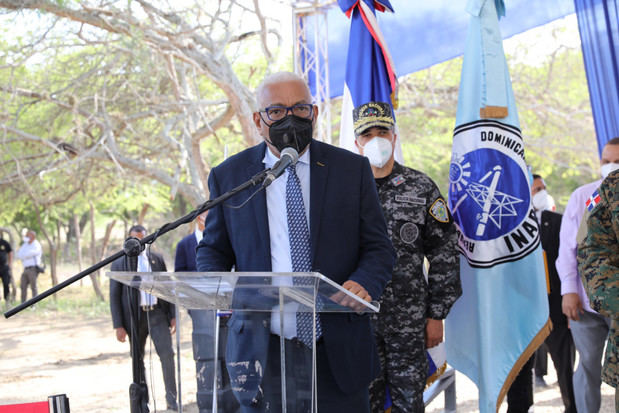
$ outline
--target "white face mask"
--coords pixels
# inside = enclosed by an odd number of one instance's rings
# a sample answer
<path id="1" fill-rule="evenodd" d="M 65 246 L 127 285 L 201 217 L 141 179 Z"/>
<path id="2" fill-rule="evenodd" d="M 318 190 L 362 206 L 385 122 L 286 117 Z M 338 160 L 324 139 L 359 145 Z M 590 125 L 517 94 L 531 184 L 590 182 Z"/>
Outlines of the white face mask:
<path id="1" fill-rule="evenodd" d="M 30 238 L 26 236 L 23 237 L 23 241 L 24 243 L 28 243 L 30 242 Z"/>
<path id="2" fill-rule="evenodd" d="M 602 179 L 604 179 L 612 172 L 618 169 L 619 169 L 619 164 L 617 163 L 608 163 L 601 166 L 600 169 L 602 177 Z"/>
<path id="3" fill-rule="evenodd" d="M 545 210 L 548 204 L 548 194 L 546 190 L 542 190 L 538 192 L 532 197 L 532 202 L 533 208 L 537 211 Z"/>
<path id="4" fill-rule="evenodd" d="M 388 139 L 379 137 L 375 137 L 363 146 L 363 150 L 364 154 L 369 160 L 370 164 L 378 168 L 382 168 L 389 160 L 391 157 L 393 149 L 392 142 Z"/>

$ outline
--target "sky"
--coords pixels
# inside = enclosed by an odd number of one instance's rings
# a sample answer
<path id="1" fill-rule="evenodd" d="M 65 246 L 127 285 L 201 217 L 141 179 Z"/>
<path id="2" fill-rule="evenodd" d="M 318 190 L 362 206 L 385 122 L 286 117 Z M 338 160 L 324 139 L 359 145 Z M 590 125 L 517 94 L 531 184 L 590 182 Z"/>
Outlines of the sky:
<path id="1" fill-rule="evenodd" d="M 545 25 L 514 36 L 504 41 L 505 52 L 517 61 L 525 61 L 529 64 L 541 63 L 546 57 L 560 45 L 572 48 L 580 48 L 580 41 L 575 13 Z M 293 44 L 293 15 L 289 0 L 259 0 L 262 13 L 268 17 L 267 25 L 278 30 L 280 34 L 279 52 L 276 57 L 276 62 L 280 65 L 292 62 Z M 31 30 L 40 30 L 47 25 L 45 21 L 50 17 L 27 13 L 26 15 L 22 14 L 16 18 L 12 15 L 0 15 L 0 36 L 8 42 L 24 36 Z M 252 30 L 258 27 L 256 18 L 252 16 L 244 18 L 249 20 L 241 23 L 243 30 Z M 276 50 L 275 36 L 270 36 L 269 41 L 271 49 Z M 253 0 L 244 0 L 246 8 L 253 9 Z M 181 0 L 174 2 L 175 6 L 184 3 L 191 4 L 192 0 Z M 42 20 L 37 24 L 32 24 L 33 17 Z M 241 18 L 239 14 L 233 18 Z M 330 7 L 337 7 L 336 3 Z M 26 25 L 26 19 L 30 23 Z M 36 62 L 37 58 L 30 62 Z"/>

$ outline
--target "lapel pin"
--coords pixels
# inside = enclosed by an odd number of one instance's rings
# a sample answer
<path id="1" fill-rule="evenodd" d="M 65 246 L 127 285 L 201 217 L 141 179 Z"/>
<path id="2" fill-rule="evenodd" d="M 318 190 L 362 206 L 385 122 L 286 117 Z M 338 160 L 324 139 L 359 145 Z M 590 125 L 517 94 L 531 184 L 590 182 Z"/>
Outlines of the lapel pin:
<path id="1" fill-rule="evenodd" d="M 322 167 L 326 165 L 324 164 L 319 161 L 316 162 L 317 165 Z"/>

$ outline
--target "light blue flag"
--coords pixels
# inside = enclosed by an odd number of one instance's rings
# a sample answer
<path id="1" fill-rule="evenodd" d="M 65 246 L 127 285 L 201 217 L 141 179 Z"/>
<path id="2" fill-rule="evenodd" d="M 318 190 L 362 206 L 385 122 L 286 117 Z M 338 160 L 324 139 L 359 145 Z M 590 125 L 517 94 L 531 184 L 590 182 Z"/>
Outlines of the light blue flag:
<path id="1" fill-rule="evenodd" d="M 449 204 L 459 231 L 460 266 L 463 295 L 452 308 L 446 321 L 446 345 L 448 362 L 477 384 L 479 391 L 479 408 L 481 413 L 497 411 L 509 387 L 521 368 L 549 333 L 549 319 L 545 271 L 537 222 L 531 204 L 529 172 L 526 165 L 517 112 L 499 30 L 498 17 L 505 14 L 502 0 L 469 0 L 466 10 L 471 14 L 462 69 L 450 172 Z"/>

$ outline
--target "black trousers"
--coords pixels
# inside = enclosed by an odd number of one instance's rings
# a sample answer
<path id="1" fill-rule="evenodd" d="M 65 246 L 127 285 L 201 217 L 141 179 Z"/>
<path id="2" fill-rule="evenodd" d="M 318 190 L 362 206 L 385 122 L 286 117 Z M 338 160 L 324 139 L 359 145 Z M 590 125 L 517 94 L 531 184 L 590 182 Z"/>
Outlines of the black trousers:
<path id="1" fill-rule="evenodd" d="M 10 268 L 7 264 L 6 266 L 0 266 L 0 278 L 2 279 L 3 289 L 3 296 L 6 302 L 7 301 L 8 301 L 9 294 L 10 292 L 9 288 L 11 277 L 11 273 Z"/>
<path id="2" fill-rule="evenodd" d="M 140 355 L 140 366 L 142 377 L 147 378 L 144 363 L 144 359 L 147 337 L 150 334 L 161 363 L 166 394 L 166 400 L 169 405 L 175 405 L 177 396 L 174 365 L 174 354 L 167 316 L 161 307 L 157 306 L 152 310 L 146 311 L 139 309 L 140 313 L 138 327 L 138 340 Z"/>
<path id="3" fill-rule="evenodd" d="M 534 354 L 524 365 L 508 391 L 507 395 L 508 413 L 528 413 L 529 407 L 533 405 L 533 368 L 535 359 Z"/>
<path id="4" fill-rule="evenodd" d="M 368 387 L 351 394 L 342 392 L 336 382 L 331 372 L 327 358 L 326 350 L 322 340 L 318 340 L 316 347 L 318 409 L 319 413 L 341 413 L 345 412 L 364 413 L 370 413 Z M 288 397 L 287 411 L 291 413 L 309 413 L 311 406 L 309 402 L 312 393 L 307 391 L 312 383 L 305 380 L 311 377 L 311 363 L 312 355 L 309 349 L 296 340 L 285 340 L 287 355 L 293 355 L 286 358 L 287 393 L 296 396 L 295 398 Z M 241 406 L 241 413 L 262 413 L 269 412 L 278 413 L 282 411 L 281 405 L 280 352 L 280 336 L 272 334 L 269 345 L 269 352 L 262 385 L 264 396 L 262 400 L 254 406 Z"/>
<path id="5" fill-rule="evenodd" d="M 561 323 L 553 324 L 553 329 L 545 341 L 557 372 L 558 382 L 560 389 L 562 399 L 565 409 L 565 413 L 576 413 L 572 378 L 575 359 L 575 346 L 569 329 L 566 324 Z M 535 356 L 533 356 L 524 366 L 507 393 L 508 413 L 526 413 L 533 402 L 532 368 L 535 362 Z"/>
<path id="6" fill-rule="evenodd" d="M 553 323 L 553 329 L 545 342 L 546 343 L 556 371 L 562 399 L 565 409 L 565 413 L 576 413 L 573 383 L 572 379 L 573 375 L 575 360 L 575 346 L 570 329 L 568 327 L 567 323 Z"/>
<path id="7" fill-rule="evenodd" d="M 542 377 L 547 375 L 547 371 L 548 347 L 545 341 L 537 350 L 535 353 L 535 362 L 534 371 L 536 377 Z"/>
<path id="8" fill-rule="evenodd" d="M 215 361 L 214 361 L 216 317 L 215 310 L 189 310 L 189 314 L 192 320 L 193 327 L 192 334 L 193 354 L 196 365 L 197 395 L 197 401 L 199 413 L 210 413 L 212 409 L 213 386 Z M 217 394 L 218 412 L 225 413 L 237 413 L 239 405 L 232 392 L 229 375 L 225 365 L 225 350 L 227 338 L 227 317 L 219 317 L 220 322 L 218 346 L 217 368 L 218 386 Z"/>

